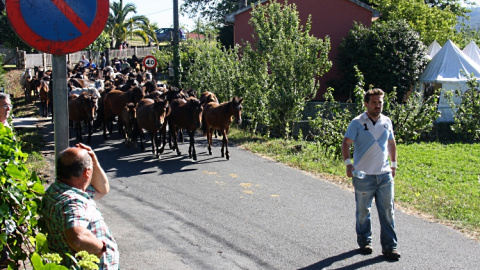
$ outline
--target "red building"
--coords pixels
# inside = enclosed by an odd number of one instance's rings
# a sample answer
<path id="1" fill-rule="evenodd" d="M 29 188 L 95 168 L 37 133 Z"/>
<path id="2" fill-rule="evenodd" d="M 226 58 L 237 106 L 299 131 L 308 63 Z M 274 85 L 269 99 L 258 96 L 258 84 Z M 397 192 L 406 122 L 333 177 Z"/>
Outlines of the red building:
<path id="1" fill-rule="evenodd" d="M 338 48 L 342 40 L 353 26 L 354 22 L 358 22 L 368 27 L 381 15 L 378 11 L 363 3 L 357 0 L 289 0 L 288 4 L 295 4 L 302 24 L 306 23 L 309 15 L 311 14 L 311 21 L 312 25 L 310 33 L 318 38 L 324 39 L 328 34 L 331 44 L 331 50 L 329 54 L 329 58 L 332 62 L 332 67 L 329 72 L 323 75 L 320 79 L 320 88 L 315 98 L 317 100 L 322 99 L 327 88 L 329 87 L 328 82 L 339 77 L 338 65 L 336 65 L 336 60 L 338 52 Z M 242 40 L 252 42 L 253 27 L 249 24 L 251 7 L 247 6 L 236 11 L 226 16 L 226 23 L 234 25 L 234 44 L 242 44 Z M 262 0 L 259 4 L 266 4 L 270 0 Z"/>

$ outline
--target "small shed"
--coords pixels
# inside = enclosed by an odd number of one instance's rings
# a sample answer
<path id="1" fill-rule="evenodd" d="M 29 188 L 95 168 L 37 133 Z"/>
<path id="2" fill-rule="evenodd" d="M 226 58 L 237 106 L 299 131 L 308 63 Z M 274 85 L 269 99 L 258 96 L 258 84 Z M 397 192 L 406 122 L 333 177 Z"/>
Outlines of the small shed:
<path id="1" fill-rule="evenodd" d="M 423 92 L 427 94 L 436 89 L 442 89 L 441 95 L 439 100 L 438 109 L 442 115 L 437 120 L 437 122 L 452 122 L 454 121 L 452 108 L 444 96 L 445 91 L 459 90 L 463 93 L 468 90 L 467 81 L 468 80 L 464 73 L 471 74 L 480 79 L 480 66 L 471 59 L 464 53 L 449 39 L 428 64 L 425 70 L 419 77 L 420 89 Z M 461 97 L 457 97 L 452 100 L 459 105 L 461 101 Z"/>

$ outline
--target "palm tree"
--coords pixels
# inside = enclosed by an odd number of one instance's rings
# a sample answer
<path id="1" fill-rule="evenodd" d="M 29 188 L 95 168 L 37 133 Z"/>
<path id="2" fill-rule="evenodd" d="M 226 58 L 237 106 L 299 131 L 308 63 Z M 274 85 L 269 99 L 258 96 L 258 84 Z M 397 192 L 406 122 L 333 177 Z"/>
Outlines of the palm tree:
<path id="1" fill-rule="evenodd" d="M 155 29 L 151 26 L 148 17 L 141 15 L 135 15 L 128 18 L 129 14 L 132 13 L 136 14 L 136 6 L 131 3 L 127 3 L 124 7 L 123 0 L 118 1 L 120 2 L 112 2 L 110 5 L 110 12 L 105 31 L 111 35 L 112 39 L 111 48 L 119 48 L 120 44 L 130 35 L 132 37 L 134 36 L 141 37 L 143 41 L 147 43 L 151 40 L 156 41 Z"/>

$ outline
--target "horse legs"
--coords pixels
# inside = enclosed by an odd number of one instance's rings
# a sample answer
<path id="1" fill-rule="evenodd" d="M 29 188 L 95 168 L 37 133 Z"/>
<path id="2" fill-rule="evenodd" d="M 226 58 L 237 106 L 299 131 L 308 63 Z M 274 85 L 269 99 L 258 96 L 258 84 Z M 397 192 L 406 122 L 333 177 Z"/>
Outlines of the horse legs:
<path id="1" fill-rule="evenodd" d="M 155 149 L 156 156 L 158 159 L 160 155 L 159 151 L 158 147 L 159 148 L 160 141 L 158 131 L 155 131 L 154 133 Z M 153 148 L 153 145 L 152 146 Z"/>
<path id="2" fill-rule="evenodd" d="M 143 143 L 144 137 L 143 129 L 139 128 L 139 132 L 140 146 L 141 150 L 143 151 L 145 148 Z"/>
<path id="3" fill-rule="evenodd" d="M 160 150 L 160 154 L 163 154 L 166 143 L 167 138 L 165 137 L 167 137 L 166 130 L 166 124 L 164 124 L 160 130 L 161 143 L 162 143 Z"/>
<path id="4" fill-rule="evenodd" d="M 46 101 L 42 100 L 41 102 L 42 106 L 42 115 L 43 117 L 47 117 L 48 113 L 47 109 L 47 105 Z"/>
<path id="5" fill-rule="evenodd" d="M 90 145 L 91 140 L 92 130 L 93 120 L 91 121 L 87 120 L 87 127 L 88 131 L 87 144 Z"/>
<path id="6" fill-rule="evenodd" d="M 224 147 L 225 149 L 225 156 L 228 161 L 229 159 L 229 158 L 228 143 L 227 131 L 225 130 L 223 130 L 222 148 L 221 149 L 222 157 L 224 157 Z"/>
<path id="7" fill-rule="evenodd" d="M 173 139 L 173 150 L 176 150 L 177 154 L 177 155 L 181 155 L 181 153 L 178 146 L 178 139 L 177 141 L 178 135 L 178 129 L 174 126 L 176 125 L 169 125 L 170 137 L 171 138 Z"/>
<path id="8" fill-rule="evenodd" d="M 82 130 L 81 121 L 75 121 L 74 125 L 75 127 L 76 133 L 76 137 L 79 142 L 83 142 L 82 134 Z"/>
<path id="9" fill-rule="evenodd" d="M 27 85 L 24 90 L 25 100 L 25 101 L 27 104 L 30 100 L 31 92 L 30 86 Z M 27 83 L 28 85 L 28 82 Z"/>
<path id="10" fill-rule="evenodd" d="M 153 132 L 149 132 L 150 136 L 151 136 L 152 146 L 152 151 L 153 155 L 155 155 L 158 159 L 159 155 L 156 152 L 156 143 L 157 139 L 156 138 L 156 134 Z"/>
<path id="11" fill-rule="evenodd" d="M 209 155 L 212 155 L 212 132 L 211 128 L 207 127 L 207 137 L 208 149 Z"/>
<path id="12" fill-rule="evenodd" d="M 51 123 L 54 123 L 54 113 L 53 106 L 53 102 L 51 102 L 51 110 L 52 114 Z"/>
<path id="13" fill-rule="evenodd" d="M 171 126 L 169 123 L 168 130 L 169 128 L 168 137 L 169 148 L 173 150 L 174 150 L 174 146 L 172 144 Z"/>
<path id="14" fill-rule="evenodd" d="M 195 151 L 194 140 L 194 131 L 188 131 L 188 134 L 190 138 L 189 143 L 190 141 L 189 150 L 189 157 L 192 158 L 194 159 L 192 160 L 197 160 L 196 149 Z"/>

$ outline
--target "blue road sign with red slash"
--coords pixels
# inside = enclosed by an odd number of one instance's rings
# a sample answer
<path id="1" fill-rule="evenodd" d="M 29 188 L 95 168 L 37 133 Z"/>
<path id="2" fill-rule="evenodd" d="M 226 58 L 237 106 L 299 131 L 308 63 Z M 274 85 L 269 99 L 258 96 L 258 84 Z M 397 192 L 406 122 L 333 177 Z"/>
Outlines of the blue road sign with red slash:
<path id="1" fill-rule="evenodd" d="M 29 45 L 40 51 L 58 55 L 62 55 L 82 50 L 92 43 L 100 34 L 103 30 L 107 21 L 109 14 L 109 0 L 6 0 L 6 7 L 7 15 L 14 29 L 19 37 Z"/>

